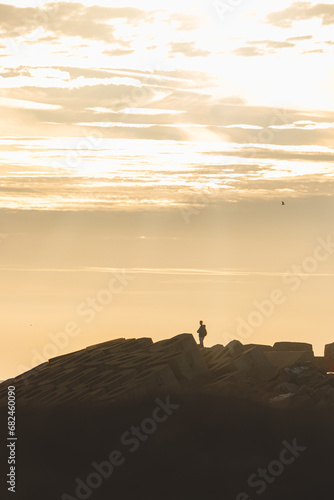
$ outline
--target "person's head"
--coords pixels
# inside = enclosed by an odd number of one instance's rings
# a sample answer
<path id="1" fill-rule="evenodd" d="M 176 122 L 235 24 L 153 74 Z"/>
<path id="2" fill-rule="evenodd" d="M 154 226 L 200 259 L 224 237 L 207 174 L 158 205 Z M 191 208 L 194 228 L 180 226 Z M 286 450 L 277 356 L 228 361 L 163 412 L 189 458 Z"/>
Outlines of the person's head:
<path id="1" fill-rule="evenodd" d="M 203 321 L 198 322 L 200 323 L 201 326 L 203 323 Z"/>

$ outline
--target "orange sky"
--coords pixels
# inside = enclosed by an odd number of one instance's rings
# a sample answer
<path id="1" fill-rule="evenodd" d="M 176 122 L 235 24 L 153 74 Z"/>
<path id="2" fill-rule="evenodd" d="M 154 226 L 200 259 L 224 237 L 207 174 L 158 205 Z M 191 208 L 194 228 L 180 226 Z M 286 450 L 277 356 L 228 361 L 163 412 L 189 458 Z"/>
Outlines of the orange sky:
<path id="1" fill-rule="evenodd" d="M 312 342 L 317 354 L 322 354 L 324 344 L 333 341 L 332 293 L 334 272 L 333 225 L 333 131 L 334 117 L 332 56 L 333 5 L 328 1 L 318 4 L 287 1 L 265 3 L 254 0 L 221 12 L 221 2 L 193 1 L 173 2 L 130 1 L 28 2 L 22 8 L 17 1 L 0 4 L 0 132 L 0 171 L 1 379 L 11 377 L 51 357 L 113 338 L 147 336 L 157 340 L 184 332 L 195 333 L 201 318 L 208 328 L 207 345 L 225 344 L 234 337 L 245 343 L 269 343 L 281 340 Z"/>

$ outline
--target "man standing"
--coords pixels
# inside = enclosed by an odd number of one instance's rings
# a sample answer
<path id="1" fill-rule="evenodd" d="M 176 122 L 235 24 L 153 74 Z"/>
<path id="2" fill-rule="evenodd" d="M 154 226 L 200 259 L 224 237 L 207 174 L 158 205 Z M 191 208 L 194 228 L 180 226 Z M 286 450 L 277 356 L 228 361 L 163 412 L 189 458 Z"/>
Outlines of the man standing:
<path id="1" fill-rule="evenodd" d="M 203 321 L 200 321 L 200 326 L 197 332 L 199 335 L 199 337 L 200 347 L 204 347 L 203 340 L 204 342 L 204 338 L 207 334 L 206 327 L 203 323 Z"/>

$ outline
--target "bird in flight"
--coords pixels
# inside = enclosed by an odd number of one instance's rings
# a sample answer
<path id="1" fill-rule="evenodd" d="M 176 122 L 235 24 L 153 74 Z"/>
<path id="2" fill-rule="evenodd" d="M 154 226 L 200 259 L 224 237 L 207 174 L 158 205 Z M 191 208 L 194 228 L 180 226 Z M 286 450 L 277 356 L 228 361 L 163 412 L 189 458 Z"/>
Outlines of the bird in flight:
<path id="1" fill-rule="evenodd" d="M 282 200 L 281 205 L 285 205 L 285 202 L 283 201 Z"/>

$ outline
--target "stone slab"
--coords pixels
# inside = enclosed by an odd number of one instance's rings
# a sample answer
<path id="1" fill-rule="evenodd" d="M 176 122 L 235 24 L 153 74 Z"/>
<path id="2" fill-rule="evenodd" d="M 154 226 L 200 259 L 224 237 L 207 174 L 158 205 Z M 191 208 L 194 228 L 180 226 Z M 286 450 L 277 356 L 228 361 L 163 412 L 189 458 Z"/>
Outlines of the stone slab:
<path id="1" fill-rule="evenodd" d="M 280 369 L 291 365 L 295 363 L 300 362 L 308 361 L 313 362 L 314 360 L 313 352 L 309 351 L 266 351 L 265 355 L 270 362 L 277 368 Z"/>

